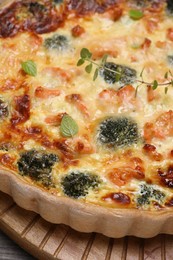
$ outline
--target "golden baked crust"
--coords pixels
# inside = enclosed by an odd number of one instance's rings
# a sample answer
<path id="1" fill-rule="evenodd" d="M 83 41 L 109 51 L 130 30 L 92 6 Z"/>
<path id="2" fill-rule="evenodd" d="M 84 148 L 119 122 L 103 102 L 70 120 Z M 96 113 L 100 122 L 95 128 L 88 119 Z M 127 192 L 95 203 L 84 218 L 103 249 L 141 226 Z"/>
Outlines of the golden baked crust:
<path id="1" fill-rule="evenodd" d="M 0 189 L 11 195 L 20 206 L 37 212 L 51 222 L 67 224 L 80 231 L 96 231 L 112 237 L 131 235 L 150 237 L 160 232 L 173 233 L 168 220 L 172 219 L 173 155 L 172 141 L 173 133 L 173 107 L 172 102 L 173 90 L 172 85 L 173 47 L 172 6 L 170 1 L 125 1 L 121 0 L 103 1 L 53 1 L 47 0 L 35 1 L 26 1 L 6 2 L 6 7 L 0 11 L 0 123 L 1 127 L 0 140 L 0 161 L 2 169 L 0 176 Z"/>

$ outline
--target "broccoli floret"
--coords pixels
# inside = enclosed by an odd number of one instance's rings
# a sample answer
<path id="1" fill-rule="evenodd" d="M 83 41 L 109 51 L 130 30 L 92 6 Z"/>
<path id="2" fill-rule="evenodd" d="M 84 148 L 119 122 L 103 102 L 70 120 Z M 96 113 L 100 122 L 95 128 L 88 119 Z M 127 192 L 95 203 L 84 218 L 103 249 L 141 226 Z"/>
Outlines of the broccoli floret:
<path id="1" fill-rule="evenodd" d="M 137 123 L 132 120 L 132 119 L 124 117 L 117 118 L 111 117 L 101 122 L 98 133 L 98 140 L 109 148 L 114 147 L 118 147 L 127 146 L 132 144 L 137 143 L 138 139 L 139 139 L 138 128 Z"/>
<path id="2" fill-rule="evenodd" d="M 49 154 L 41 152 L 35 151 L 37 150 L 33 150 L 25 152 L 21 155 L 21 156 L 17 164 L 18 164 L 18 168 L 22 176 L 23 175 L 29 176 L 33 179 L 37 181 L 39 181 L 44 185 L 48 187 L 48 186 L 52 186 L 52 175 L 51 177 L 52 166 L 58 161 L 58 157 L 54 154 Z"/>
<path id="3" fill-rule="evenodd" d="M 173 1 L 172 0 L 168 0 L 166 1 L 167 3 L 167 9 L 172 15 L 173 13 Z"/>
<path id="4" fill-rule="evenodd" d="M 66 37 L 64 35 L 54 34 L 52 37 L 45 39 L 44 44 L 45 48 L 50 49 L 54 49 L 60 51 L 61 51 L 67 48 L 68 46 L 68 41 Z"/>
<path id="5" fill-rule="evenodd" d="M 118 76 L 120 73 L 119 81 L 118 81 L 121 87 L 125 85 L 134 83 L 134 82 L 136 79 L 137 75 L 136 70 L 130 68 L 126 66 L 116 64 L 112 62 L 108 62 L 105 64 L 105 68 L 100 69 L 100 74 L 108 84 L 113 84 L 117 81 L 116 77 L 116 73 Z M 113 71 L 106 70 L 108 69 L 113 70 Z M 105 69 L 106 67 L 107 69 Z M 113 72 L 114 71 L 116 72 Z"/>
<path id="6" fill-rule="evenodd" d="M 152 201 L 155 201 L 160 203 L 161 202 L 162 202 L 165 197 L 165 194 L 159 190 L 154 188 L 152 185 L 142 184 L 140 187 L 140 194 L 137 198 L 137 206 L 141 207 L 147 205 L 151 204 Z"/>
<path id="7" fill-rule="evenodd" d="M 61 184 L 63 188 L 64 193 L 70 197 L 75 198 L 83 197 L 84 196 L 88 194 L 89 189 L 98 187 L 100 180 L 98 176 L 87 172 L 82 172 L 78 171 L 76 172 L 71 172 L 62 179 Z"/>
<path id="8" fill-rule="evenodd" d="M 4 102 L 4 101 L 0 99 L 0 118 L 8 117 L 9 113 L 8 106 L 8 104 Z"/>

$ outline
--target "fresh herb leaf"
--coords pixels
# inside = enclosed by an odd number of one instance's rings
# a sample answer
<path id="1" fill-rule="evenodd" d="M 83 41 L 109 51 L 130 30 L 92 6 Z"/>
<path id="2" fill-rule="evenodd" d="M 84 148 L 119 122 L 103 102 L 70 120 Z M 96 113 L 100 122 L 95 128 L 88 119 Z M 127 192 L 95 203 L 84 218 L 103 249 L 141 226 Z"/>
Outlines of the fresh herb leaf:
<path id="1" fill-rule="evenodd" d="M 99 70 L 97 67 L 94 73 L 93 80 L 94 82 L 96 80 L 98 76 Z"/>
<path id="2" fill-rule="evenodd" d="M 129 12 L 129 14 L 130 18 L 134 20 L 138 20 L 142 18 L 143 16 L 143 12 L 139 10 L 131 9 Z"/>
<path id="3" fill-rule="evenodd" d="M 88 73 L 91 73 L 93 65 L 92 64 L 91 62 L 90 64 L 85 67 L 85 71 Z"/>
<path id="4" fill-rule="evenodd" d="M 104 55 L 102 59 L 102 65 L 104 66 L 107 60 L 108 56 L 109 55 L 105 54 Z"/>
<path id="5" fill-rule="evenodd" d="M 158 84 L 157 80 L 154 80 L 152 87 L 153 90 L 157 89 L 158 85 Z"/>
<path id="6" fill-rule="evenodd" d="M 110 72 L 113 74 L 114 78 L 114 83 L 117 82 L 119 82 L 124 75 L 124 72 L 121 68 L 120 70 L 116 68 L 110 68 L 107 66 L 105 64 L 107 60 L 108 56 L 107 54 L 104 55 L 101 60 L 101 63 L 96 63 L 96 61 L 92 60 L 92 53 L 86 48 L 82 48 L 80 54 L 80 58 L 77 63 L 77 66 L 80 66 L 85 63 L 85 61 L 89 62 L 89 64 L 85 67 L 85 71 L 90 74 L 93 68 L 93 65 L 98 67 L 94 70 L 93 81 L 94 81 L 97 79 L 99 72 L 100 69 L 102 69 L 110 73 Z M 173 87 L 173 74 L 169 69 L 169 71 L 165 73 L 164 78 L 167 79 L 169 75 L 171 78 L 168 82 L 164 83 L 160 83 L 156 80 L 155 80 L 152 82 L 146 82 L 143 78 L 143 74 L 145 67 L 144 67 L 141 72 L 140 75 L 141 80 L 136 79 L 135 81 L 140 84 L 136 87 L 135 96 L 136 98 L 139 86 L 144 85 L 151 86 L 153 90 L 157 89 L 158 86 L 164 85 L 165 87 L 165 95 L 168 91 L 168 87 L 171 86 Z M 141 11 L 137 10 L 130 10 L 131 14 L 137 14 L 141 13 L 142 17 L 143 15 L 143 13 Z M 120 68 L 124 66 L 119 65 Z"/>
<path id="7" fill-rule="evenodd" d="M 80 66 L 85 63 L 85 60 L 81 58 L 81 59 L 78 60 L 77 65 L 78 66 Z"/>
<path id="8" fill-rule="evenodd" d="M 164 76 L 165 79 L 168 79 L 168 72 L 166 72 Z"/>
<path id="9" fill-rule="evenodd" d="M 61 132 L 62 136 L 67 137 L 72 137 L 78 133 L 78 126 L 77 124 L 72 117 L 68 115 L 64 115 L 61 122 L 60 127 L 60 134 Z"/>
<path id="10" fill-rule="evenodd" d="M 170 69 L 169 72 L 169 73 L 172 78 L 173 76 L 173 75 Z"/>
<path id="11" fill-rule="evenodd" d="M 116 81 L 114 82 L 119 82 L 122 76 L 123 72 L 124 71 L 120 68 L 118 68 L 116 72 L 115 70 L 116 75 L 115 73 L 115 79 Z"/>
<path id="12" fill-rule="evenodd" d="M 168 91 L 168 87 L 165 87 L 165 93 L 166 95 Z"/>
<path id="13" fill-rule="evenodd" d="M 87 48 L 83 48 L 80 53 L 81 58 L 84 59 L 91 58 L 92 54 Z"/>
<path id="14" fill-rule="evenodd" d="M 21 63 L 22 68 L 25 73 L 32 76 L 36 76 L 37 74 L 37 67 L 34 61 L 30 60 L 28 60 L 26 61 Z"/>
<path id="15" fill-rule="evenodd" d="M 141 79 L 143 77 L 143 73 L 144 73 L 145 68 L 144 66 L 140 74 Z"/>
<path id="16" fill-rule="evenodd" d="M 116 82 L 119 82 L 121 78 L 121 73 L 116 73 L 115 76 Z"/>

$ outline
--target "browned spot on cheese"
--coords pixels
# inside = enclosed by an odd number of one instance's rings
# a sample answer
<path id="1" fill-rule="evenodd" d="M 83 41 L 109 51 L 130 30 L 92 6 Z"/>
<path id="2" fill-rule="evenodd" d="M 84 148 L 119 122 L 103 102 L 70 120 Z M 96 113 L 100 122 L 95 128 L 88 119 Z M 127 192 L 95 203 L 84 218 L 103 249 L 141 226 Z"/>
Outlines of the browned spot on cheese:
<path id="1" fill-rule="evenodd" d="M 152 43 L 150 39 L 146 38 L 145 39 L 141 46 L 142 49 L 147 49 L 151 46 L 151 42 Z"/>
<path id="2" fill-rule="evenodd" d="M 12 170 L 15 170 L 16 168 L 14 165 L 15 159 L 16 158 L 14 158 L 10 155 L 6 153 L 7 154 L 4 154 L 0 155 L 0 163 L 4 166 Z"/>
<path id="3" fill-rule="evenodd" d="M 172 207 L 173 207 L 173 198 L 169 199 L 165 204 L 165 206 Z"/>
<path id="4" fill-rule="evenodd" d="M 120 7 L 113 7 L 115 8 L 110 8 L 102 15 L 106 18 L 108 18 L 114 21 L 116 21 L 120 19 L 123 13 L 123 9 Z"/>
<path id="5" fill-rule="evenodd" d="M 56 115 L 51 115 L 46 117 L 45 119 L 45 123 L 51 125 L 59 126 L 64 115 L 68 114 L 64 112 L 63 112 L 61 113 L 60 113 Z"/>
<path id="6" fill-rule="evenodd" d="M 47 33 L 55 30 L 63 24 L 63 15 L 59 14 L 51 1 L 41 0 L 43 1 L 37 1 L 30 0 L 26 1 L 20 1 L 12 3 L 11 5 L 4 9 L 0 13 L 0 37 L 11 37 L 22 31 L 31 31 L 35 32 L 39 34 L 43 33 Z"/>
<path id="7" fill-rule="evenodd" d="M 173 41 L 173 28 L 168 28 L 167 31 L 167 36 L 166 34 L 167 38 L 168 39 L 170 39 L 168 40 Z"/>
<path id="8" fill-rule="evenodd" d="M 46 99 L 49 97 L 59 96 L 61 93 L 62 92 L 58 89 L 48 89 L 41 86 L 38 86 L 35 91 L 35 95 L 37 98 Z"/>
<path id="9" fill-rule="evenodd" d="M 137 179 L 143 179 L 145 176 L 144 172 L 141 170 L 143 170 L 140 166 L 136 166 L 135 169 L 128 167 L 128 164 L 127 167 L 115 168 L 111 170 L 108 174 L 108 179 L 116 185 L 121 187 L 122 186 L 126 185 L 130 180 L 134 178 Z"/>
<path id="10" fill-rule="evenodd" d="M 161 184 L 162 184 L 170 188 L 172 188 L 173 186 L 173 165 L 169 165 L 167 169 L 163 170 L 162 169 L 158 169 L 158 175 L 160 178 L 160 180 Z"/>
<path id="11" fill-rule="evenodd" d="M 71 0 L 69 1 L 68 2 L 68 9 L 76 12 L 78 16 L 79 15 L 83 15 L 81 16 L 88 14 L 99 13 L 103 13 L 110 7 L 112 7 L 116 5 L 119 1 L 117 0 L 105 0 L 101 1 L 95 0 Z"/>
<path id="12" fill-rule="evenodd" d="M 72 31 L 72 36 L 74 37 L 78 37 L 82 35 L 84 32 L 85 34 L 85 29 L 79 25 L 76 25 L 76 26 L 72 28 L 71 33 Z"/>
<path id="13" fill-rule="evenodd" d="M 150 144 L 145 144 L 143 148 L 143 150 L 144 154 L 148 156 L 151 160 L 157 161 L 161 161 L 163 158 L 163 156 L 159 153 L 157 151 L 155 146 Z"/>
<path id="14" fill-rule="evenodd" d="M 130 204 L 131 201 L 129 196 L 123 193 L 119 193 L 121 192 L 117 193 L 110 193 L 106 195 L 103 197 L 101 198 L 105 201 L 109 201 L 111 199 L 113 202 L 125 205 Z"/>
<path id="15" fill-rule="evenodd" d="M 158 116 L 154 122 L 154 123 L 147 122 L 144 126 L 144 137 L 147 142 L 150 142 L 153 138 L 164 139 L 167 137 L 169 137 L 173 136 L 173 111 L 171 110 L 168 111 L 163 113 L 159 116 Z"/>
<path id="16" fill-rule="evenodd" d="M 15 105 L 15 109 L 12 116 L 11 121 L 12 126 L 18 125 L 18 124 L 26 122 L 29 119 L 30 115 L 30 99 L 29 95 L 25 94 L 26 95 L 15 97 L 14 99 Z"/>
<path id="17" fill-rule="evenodd" d="M 76 106 L 79 111 L 87 118 L 89 117 L 89 113 L 87 108 L 85 104 L 84 103 L 82 96 L 79 94 L 72 94 L 68 95 L 65 97 L 66 101 Z"/>

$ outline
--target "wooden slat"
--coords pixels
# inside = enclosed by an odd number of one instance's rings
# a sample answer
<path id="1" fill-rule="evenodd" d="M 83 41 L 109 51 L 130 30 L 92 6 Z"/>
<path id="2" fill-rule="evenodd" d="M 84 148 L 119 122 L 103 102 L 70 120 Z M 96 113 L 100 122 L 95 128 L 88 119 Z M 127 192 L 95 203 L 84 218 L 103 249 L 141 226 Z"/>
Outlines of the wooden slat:
<path id="1" fill-rule="evenodd" d="M 126 260 L 139 260 L 140 251 L 140 247 L 141 241 L 139 238 L 131 237 L 129 237 L 127 247 L 127 253 Z"/>
<path id="2" fill-rule="evenodd" d="M 38 220 L 29 231 L 25 236 L 25 240 L 26 239 L 32 243 L 39 248 L 44 238 L 49 231 L 51 227 L 52 224 L 46 221 L 41 218 L 38 219 Z"/>
<path id="3" fill-rule="evenodd" d="M 124 239 L 122 238 L 118 239 L 114 239 L 114 241 L 111 255 L 110 260 L 120 260 L 122 259 L 123 251 Z"/>
<path id="4" fill-rule="evenodd" d="M 165 252 L 166 260 L 172 260 L 173 258 L 173 236 L 169 235 L 166 235 L 165 238 Z"/>
<path id="5" fill-rule="evenodd" d="M 15 205 L 13 201 L 10 197 L 11 196 L 6 195 L 1 192 L 0 193 L 0 217 L 9 209 L 10 209 L 12 205 Z"/>
<path id="6" fill-rule="evenodd" d="M 161 244 L 161 237 L 160 235 L 158 236 L 150 239 L 146 239 L 145 241 L 144 248 L 144 260 L 162 260 L 161 249 L 162 245 Z"/>
<path id="7" fill-rule="evenodd" d="M 100 260 L 105 259 L 108 249 L 109 243 L 110 238 L 107 237 L 100 234 L 97 234 L 90 249 L 90 252 L 89 252 L 87 260 L 95 260 L 99 259 Z"/>
<path id="8" fill-rule="evenodd" d="M 43 249 L 44 251 L 53 255 L 54 255 L 57 249 L 60 245 L 67 234 L 67 233 L 69 229 L 67 226 L 63 225 L 57 225 L 55 229 L 47 241 L 48 242 L 44 245 Z"/>
<path id="9" fill-rule="evenodd" d="M 81 233 L 70 229 L 69 235 L 68 235 L 62 248 L 59 253 L 58 251 L 56 255 L 57 259 L 70 260 L 68 259 L 73 260 L 81 259 L 83 255 L 89 239 L 90 239 L 91 235 L 92 234 L 85 233 Z"/>
<path id="10" fill-rule="evenodd" d="M 36 215 L 37 214 L 30 211 L 27 211 L 23 209 L 22 209 L 16 205 L 15 207 L 14 207 L 9 211 L 3 215 L 2 220 L 5 224 L 6 224 L 11 228 L 15 230 L 18 234 L 22 234 L 23 230 L 30 224 Z"/>

